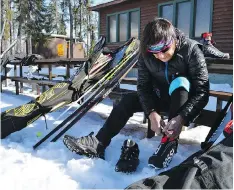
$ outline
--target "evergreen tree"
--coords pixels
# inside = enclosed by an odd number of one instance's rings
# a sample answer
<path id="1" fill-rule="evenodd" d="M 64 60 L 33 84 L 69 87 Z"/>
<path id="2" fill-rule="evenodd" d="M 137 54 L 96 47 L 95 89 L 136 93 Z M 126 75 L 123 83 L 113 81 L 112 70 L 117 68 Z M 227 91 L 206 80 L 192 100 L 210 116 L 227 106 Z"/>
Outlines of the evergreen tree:
<path id="1" fill-rule="evenodd" d="M 60 6 L 61 12 L 62 12 L 60 17 L 59 24 L 58 34 L 61 34 L 66 35 L 66 22 L 67 24 L 69 20 L 68 17 L 68 4 L 67 0 L 63 0 L 60 2 Z"/>
<path id="2" fill-rule="evenodd" d="M 45 35 L 43 34 L 46 32 L 50 32 L 53 28 L 52 23 L 48 21 L 50 21 L 50 18 L 48 17 L 52 15 L 47 16 L 48 11 L 45 2 L 45 0 L 36 0 L 32 1 L 24 0 L 16 0 L 15 3 L 17 17 L 16 19 L 18 22 L 18 33 L 17 35 L 20 39 L 22 33 L 27 36 L 28 47 L 29 53 L 31 53 L 32 41 L 34 45 L 40 42 L 42 43 L 46 41 L 47 39 Z"/>
<path id="3" fill-rule="evenodd" d="M 46 18 L 45 29 L 47 33 L 53 33 L 58 34 L 59 18 L 58 8 L 57 4 L 57 0 L 51 0 L 48 5 L 46 13 L 47 13 Z"/>

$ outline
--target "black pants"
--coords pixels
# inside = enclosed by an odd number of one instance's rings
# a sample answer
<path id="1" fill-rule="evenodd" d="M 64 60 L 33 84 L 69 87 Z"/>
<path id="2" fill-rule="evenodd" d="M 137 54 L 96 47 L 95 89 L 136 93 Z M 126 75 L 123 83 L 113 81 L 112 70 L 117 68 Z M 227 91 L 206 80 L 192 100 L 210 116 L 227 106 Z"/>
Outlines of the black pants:
<path id="1" fill-rule="evenodd" d="M 121 100 L 118 105 L 115 106 L 110 114 L 103 127 L 101 128 L 96 136 L 99 141 L 103 143 L 104 146 L 108 146 L 110 143 L 112 138 L 117 135 L 120 131 L 125 125 L 129 119 L 129 118 L 133 116 L 134 113 L 138 112 L 142 112 L 143 110 L 140 102 L 137 93 L 129 93 L 131 94 L 126 94 Z M 159 114 L 160 112 L 164 112 L 168 113 L 168 118 L 169 120 L 177 115 L 180 110 L 188 98 L 188 92 L 183 88 L 178 88 L 172 93 L 171 98 L 169 101 L 164 101 L 155 95 L 155 110 L 157 110 Z"/>

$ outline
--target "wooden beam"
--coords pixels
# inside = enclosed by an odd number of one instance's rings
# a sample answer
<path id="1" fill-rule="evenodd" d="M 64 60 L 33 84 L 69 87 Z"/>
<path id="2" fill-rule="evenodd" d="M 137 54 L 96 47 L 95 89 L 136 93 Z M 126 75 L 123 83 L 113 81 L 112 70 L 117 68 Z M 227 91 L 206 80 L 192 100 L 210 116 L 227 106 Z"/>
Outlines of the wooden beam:
<path id="1" fill-rule="evenodd" d="M 233 65 L 233 59 L 227 59 L 213 58 L 207 58 L 209 57 L 205 58 L 206 59 L 206 63 L 209 64 L 223 64 L 228 65 L 226 64 Z"/>
<path id="2" fill-rule="evenodd" d="M 210 90 L 210 96 L 216 97 L 221 100 L 226 101 L 227 101 L 232 97 L 233 93 L 218 91 L 216 91 Z"/>
<path id="3" fill-rule="evenodd" d="M 209 73 L 225 74 L 229 74 L 232 75 L 233 73 L 233 59 L 228 59 L 212 58 L 204 58 L 206 59 L 207 67 Z M 137 68 L 137 64 L 133 67 L 136 68 Z"/>
<path id="4" fill-rule="evenodd" d="M 225 74 L 233 74 L 233 65 L 225 64 L 218 64 L 212 63 L 214 64 L 208 64 L 207 67 L 209 73 Z"/>
<path id="5" fill-rule="evenodd" d="M 53 59 L 47 59 L 35 60 L 35 62 L 29 63 L 28 62 L 27 66 L 30 65 L 51 65 L 49 64 L 56 65 L 66 65 L 68 63 L 72 65 L 78 65 L 83 63 L 89 60 L 87 59 L 89 58 L 69 58 L 71 59 L 65 58 L 57 58 Z M 15 65 L 19 65 L 21 61 L 22 60 L 14 60 L 12 61 L 11 61 L 7 64 Z"/>

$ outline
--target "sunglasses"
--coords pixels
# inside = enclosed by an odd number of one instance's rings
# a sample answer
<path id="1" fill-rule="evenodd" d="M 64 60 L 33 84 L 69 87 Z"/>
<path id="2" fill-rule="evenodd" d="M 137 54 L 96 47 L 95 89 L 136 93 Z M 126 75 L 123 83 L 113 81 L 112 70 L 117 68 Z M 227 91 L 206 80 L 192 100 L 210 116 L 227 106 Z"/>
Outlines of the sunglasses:
<path id="1" fill-rule="evenodd" d="M 170 40 L 169 41 L 165 43 L 166 42 L 162 41 L 154 45 L 152 45 L 148 46 L 148 47 L 147 51 L 154 54 L 163 53 L 167 52 L 170 48 L 173 43 L 173 40 L 172 39 Z"/>

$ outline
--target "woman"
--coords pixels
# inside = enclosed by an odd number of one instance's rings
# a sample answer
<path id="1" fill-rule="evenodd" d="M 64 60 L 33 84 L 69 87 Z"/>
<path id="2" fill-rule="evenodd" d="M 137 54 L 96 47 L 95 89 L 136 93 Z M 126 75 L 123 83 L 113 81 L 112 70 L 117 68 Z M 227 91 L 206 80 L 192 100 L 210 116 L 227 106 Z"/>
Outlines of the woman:
<path id="1" fill-rule="evenodd" d="M 167 167 L 177 150 L 178 142 L 178 138 L 183 125 L 187 124 L 195 119 L 206 105 L 208 101 L 209 93 L 209 84 L 207 68 L 204 56 L 197 42 L 186 37 L 167 20 L 162 18 L 157 18 L 147 24 L 144 30 L 141 40 L 141 54 L 138 61 L 138 78 L 137 93 L 129 94 L 123 97 L 119 104 L 114 108 L 104 125 L 96 135 L 91 134 L 87 136 L 78 138 L 66 135 L 64 138 L 65 145 L 71 150 L 79 154 L 104 158 L 104 152 L 106 147 L 110 144 L 111 140 L 125 125 L 130 117 L 136 112 L 144 111 L 147 116 L 150 120 L 152 130 L 159 135 L 162 131 L 163 135 L 161 142 L 156 151 L 149 159 L 148 164 L 156 168 L 162 168 Z M 137 144 L 125 141 L 123 147 L 120 159 L 116 166 L 116 171 L 131 171 L 136 169 L 139 152 Z M 167 112 L 169 117 L 167 125 L 161 119 L 160 112 Z"/>

